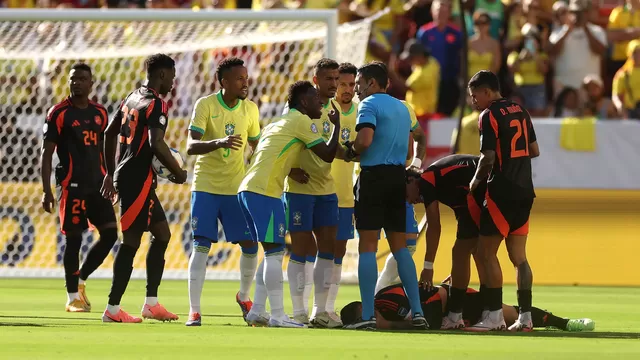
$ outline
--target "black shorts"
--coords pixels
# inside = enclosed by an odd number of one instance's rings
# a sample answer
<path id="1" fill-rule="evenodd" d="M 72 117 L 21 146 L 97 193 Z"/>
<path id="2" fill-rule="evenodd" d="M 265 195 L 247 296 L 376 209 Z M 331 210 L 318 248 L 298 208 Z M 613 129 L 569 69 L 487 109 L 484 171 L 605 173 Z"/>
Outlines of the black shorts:
<path id="1" fill-rule="evenodd" d="M 481 209 L 484 199 L 484 193 L 476 192 L 476 195 L 468 194 L 467 197 L 467 207 L 459 208 L 454 210 L 457 221 L 457 232 L 456 239 L 464 240 L 471 239 L 476 239 L 479 235 L 479 229 L 481 213 L 482 209 Z"/>
<path id="2" fill-rule="evenodd" d="M 112 203 L 108 200 L 102 197 L 99 191 L 87 193 L 81 190 L 57 188 L 58 195 L 60 223 L 61 232 L 64 234 L 69 233 L 81 233 L 91 227 L 99 228 L 108 223 L 116 223 L 116 218 Z"/>
<path id="3" fill-rule="evenodd" d="M 497 196 L 492 196 L 487 192 L 483 206 L 480 221 L 480 235 L 489 236 L 500 234 L 505 238 L 510 235 L 527 235 L 529 231 L 529 218 L 534 199 L 532 198 L 513 198 Z"/>
<path id="4" fill-rule="evenodd" d="M 468 288 L 463 304 L 463 319 L 467 327 L 472 326 L 479 322 L 481 318 L 484 307 L 480 293 L 476 291 Z"/>
<path id="5" fill-rule="evenodd" d="M 377 165 L 379 166 L 363 167 L 354 188 L 356 229 L 361 230 L 379 230 L 384 228 L 385 232 L 406 232 L 406 183 L 404 166 L 390 165 Z"/>
<path id="6" fill-rule="evenodd" d="M 122 231 L 126 231 L 145 232 L 149 230 L 149 226 L 166 220 L 166 216 L 163 208 L 152 186 L 151 176 L 144 183 L 142 187 L 132 186 L 126 182 L 120 182 L 117 187 L 120 200 L 120 210 L 121 216 L 120 220 Z"/>

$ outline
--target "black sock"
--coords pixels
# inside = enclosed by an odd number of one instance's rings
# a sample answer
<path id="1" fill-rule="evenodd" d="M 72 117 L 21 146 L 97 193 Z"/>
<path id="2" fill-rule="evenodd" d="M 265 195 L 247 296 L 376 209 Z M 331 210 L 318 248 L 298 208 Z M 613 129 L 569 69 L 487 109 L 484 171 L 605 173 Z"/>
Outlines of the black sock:
<path id="1" fill-rule="evenodd" d="M 117 228 L 109 228 L 100 232 L 100 237 L 98 241 L 90 250 L 80 270 L 80 279 L 85 280 L 100 266 L 111 250 L 118 238 Z"/>
<path id="2" fill-rule="evenodd" d="M 165 262 L 164 255 L 169 242 L 160 241 L 154 238 L 152 238 L 146 260 L 147 278 L 147 284 L 146 297 L 157 297 L 158 289 L 162 278 Z"/>
<path id="3" fill-rule="evenodd" d="M 79 264 L 80 263 L 79 256 L 82 240 L 82 234 L 66 236 L 66 243 L 63 258 L 63 262 L 65 273 L 66 288 L 68 293 L 74 293 L 78 292 Z"/>
<path id="4" fill-rule="evenodd" d="M 569 319 L 561 318 L 550 313 L 544 310 L 532 306 L 531 310 L 533 327 L 535 328 L 554 327 L 562 330 L 566 330 L 567 322 L 568 324 Z"/>
<path id="5" fill-rule="evenodd" d="M 520 309 L 520 313 L 531 312 L 532 304 L 532 293 L 531 289 L 527 290 L 518 290 L 517 293 L 518 304 Z"/>
<path id="6" fill-rule="evenodd" d="M 490 311 L 497 311 L 502 309 L 502 287 L 498 288 L 486 288 L 487 297 L 487 309 Z"/>
<path id="7" fill-rule="evenodd" d="M 449 305 L 449 312 L 462 313 L 465 295 L 466 295 L 466 289 L 460 289 L 452 287 L 450 288 Z"/>
<path id="8" fill-rule="evenodd" d="M 113 280 L 111 290 L 109 296 L 109 305 L 119 305 L 122 297 L 127 287 L 133 268 L 133 262 L 137 249 L 122 243 L 119 249 L 114 263 L 113 274 Z"/>
<path id="9" fill-rule="evenodd" d="M 482 308 L 483 310 L 488 309 L 488 301 L 486 293 L 487 288 L 486 285 L 481 284 L 479 288 L 480 297 L 481 305 L 482 303 Z"/>

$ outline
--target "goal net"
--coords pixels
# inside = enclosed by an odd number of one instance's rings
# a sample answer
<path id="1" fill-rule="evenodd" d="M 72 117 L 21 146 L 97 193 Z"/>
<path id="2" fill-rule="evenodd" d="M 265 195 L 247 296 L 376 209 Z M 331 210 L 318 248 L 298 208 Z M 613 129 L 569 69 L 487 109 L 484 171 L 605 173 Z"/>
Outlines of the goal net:
<path id="1" fill-rule="evenodd" d="M 340 25 L 335 31 L 335 13 L 328 11 L 275 11 L 251 12 L 237 11 L 195 12 L 178 10 L 108 11 L 43 11 L 39 17 L 30 12 L 28 18 L 0 14 L 0 203 L 0 276 L 63 276 L 62 259 L 65 243 L 60 233 L 58 215 L 45 213 L 40 204 L 42 192 L 39 171 L 40 145 L 45 114 L 52 105 L 63 100 L 68 94 L 68 74 L 72 64 L 82 60 L 92 67 L 94 80 L 92 98 L 107 107 L 111 117 L 121 100 L 145 79 L 143 63 L 146 56 L 158 52 L 170 54 L 176 61 L 176 79 L 174 89 L 165 99 L 169 106 L 170 124 L 166 134 L 168 144 L 186 154 L 185 148 L 189 118 L 196 99 L 220 89 L 215 77 L 216 66 L 224 57 L 235 56 L 244 59 L 251 78 L 249 98 L 259 105 L 261 121 L 267 123 L 281 113 L 285 103 L 288 84 L 301 79 L 311 80 L 313 64 L 327 54 L 340 62 L 363 63 L 372 20 Z M 166 254 L 165 278 L 187 278 L 188 260 L 191 250 L 190 200 L 189 185 L 176 185 L 160 180 L 157 192 L 166 212 L 173 236 Z M 239 247 L 221 242 L 211 247 L 207 277 L 213 279 L 238 279 Z M 355 280 L 357 265 L 357 243 L 352 241 L 344 263 L 345 279 Z M 134 261 L 134 277 L 143 278 L 148 241 L 144 241 Z M 94 276 L 110 278 L 116 247 Z M 98 239 L 98 232 L 86 232 L 82 249 L 83 260 L 92 243 Z M 196 157 L 187 157 L 187 168 L 191 175 Z"/>

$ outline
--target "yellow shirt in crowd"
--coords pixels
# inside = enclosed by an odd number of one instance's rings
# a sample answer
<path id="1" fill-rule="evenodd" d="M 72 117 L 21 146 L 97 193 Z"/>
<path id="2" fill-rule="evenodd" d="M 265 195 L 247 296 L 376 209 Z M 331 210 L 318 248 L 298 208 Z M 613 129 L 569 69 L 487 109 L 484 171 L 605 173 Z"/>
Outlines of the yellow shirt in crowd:
<path id="1" fill-rule="evenodd" d="M 545 80 L 544 74 L 540 73 L 538 70 L 536 62 L 533 58 L 519 62 L 519 70 L 514 73 L 514 81 L 517 86 L 534 85 L 540 85 L 544 84 Z M 508 55 L 507 64 L 510 66 L 514 64 L 518 58 L 519 54 L 518 52 L 513 52 Z M 545 59 L 547 58 L 547 54 L 538 54 Z"/>
<path id="2" fill-rule="evenodd" d="M 636 11 L 632 12 L 627 6 L 619 6 L 613 9 L 609 17 L 609 22 L 608 29 L 624 29 L 634 27 L 640 27 L 640 11 Z M 612 50 L 611 59 L 617 61 L 623 61 L 627 59 L 626 49 L 627 51 L 628 41 L 622 42 L 614 42 Z"/>
<path id="3" fill-rule="evenodd" d="M 617 95 L 623 99 L 624 107 L 627 109 L 634 109 L 636 102 L 640 101 L 640 68 L 635 67 L 628 71 L 619 71 L 613 79 L 612 91 L 613 95 Z"/>
<path id="4" fill-rule="evenodd" d="M 436 58 L 430 57 L 426 64 L 414 68 L 411 76 L 407 79 L 406 84 L 410 89 L 406 94 L 406 101 L 413 109 L 418 116 L 435 113 L 437 108 L 438 98 L 438 91 L 440 79 L 440 66 Z"/>

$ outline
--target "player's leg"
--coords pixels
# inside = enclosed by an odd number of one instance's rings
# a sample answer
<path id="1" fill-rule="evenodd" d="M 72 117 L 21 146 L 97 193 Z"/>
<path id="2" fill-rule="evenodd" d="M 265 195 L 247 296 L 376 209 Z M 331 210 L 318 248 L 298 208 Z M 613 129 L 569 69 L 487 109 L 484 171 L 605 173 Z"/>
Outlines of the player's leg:
<path id="1" fill-rule="evenodd" d="M 68 190 L 59 190 L 59 205 L 60 227 L 66 241 L 63 256 L 63 263 L 65 274 L 65 282 L 68 298 L 65 308 L 66 312 L 88 312 L 91 308 L 79 297 L 79 273 L 80 263 L 79 256 L 83 238 L 82 233 L 88 226 L 85 209 L 86 207 L 84 196 Z"/>
<path id="2" fill-rule="evenodd" d="M 303 299 L 304 313 L 306 317 L 309 313 L 309 305 L 314 283 L 314 269 L 317 258 L 318 250 L 314 235 L 312 242 L 311 240 L 305 244 L 305 251 L 306 255 L 304 271 L 305 278 L 305 282 L 303 294 Z"/>
<path id="3" fill-rule="evenodd" d="M 145 303 L 143 307 L 142 314 L 143 318 L 147 318 L 162 321 L 172 321 L 180 319 L 177 315 L 166 310 L 166 308 L 158 302 L 158 291 L 164 270 L 165 260 L 164 256 L 171 237 L 171 232 L 163 208 L 154 191 L 152 190 L 150 196 L 149 219 L 149 229 L 151 236 L 149 249 L 146 260 L 146 269 L 147 281 Z"/>
<path id="4" fill-rule="evenodd" d="M 89 309 L 92 307 L 86 293 L 86 287 L 85 283 L 88 278 L 103 262 L 113 247 L 118 238 L 117 225 L 115 213 L 111 201 L 103 198 L 97 191 L 94 195 L 87 197 L 87 216 L 89 220 L 98 230 L 100 236 L 98 240 L 89 251 L 80 271 L 78 290 L 80 298 L 87 304 Z"/>
<path id="5" fill-rule="evenodd" d="M 296 320 L 305 324 L 309 322 L 308 317 L 308 297 L 306 307 L 304 294 L 307 277 L 306 272 L 307 249 L 315 246 L 312 230 L 313 224 L 313 196 L 300 194 L 289 193 L 285 193 L 284 197 L 286 205 L 286 214 L 287 226 L 291 240 L 291 252 L 289 262 L 287 266 L 287 272 L 293 309 L 293 315 Z M 308 276 L 312 276 L 313 272 L 311 271 Z"/>
<path id="6" fill-rule="evenodd" d="M 311 316 L 311 323 L 315 326 L 320 327 L 335 328 L 342 327 L 342 323 L 337 319 L 332 318 L 327 311 L 326 307 L 333 275 L 334 263 L 334 249 L 337 235 L 338 225 L 338 199 L 336 193 L 331 195 L 317 196 L 314 208 L 314 234 L 317 242 L 318 254 L 314 269 L 314 307 Z"/>
<path id="7" fill-rule="evenodd" d="M 354 215 L 353 208 L 339 208 L 339 220 L 337 238 L 336 242 L 334 244 L 334 264 L 330 288 L 329 291 L 326 308 L 329 313 L 333 315 L 337 315 L 335 311 L 335 303 L 339 289 L 341 280 L 343 259 L 346 254 L 348 241 L 354 238 Z"/>
<path id="8" fill-rule="evenodd" d="M 240 269 L 240 287 L 239 291 L 236 295 L 236 301 L 240 307 L 245 319 L 252 306 L 249 294 L 258 264 L 257 259 L 258 244 L 252 240 L 250 232 L 239 204 L 236 196 L 222 195 L 215 196 L 220 199 L 221 207 L 220 218 L 227 241 L 233 243 L 238 243 L 241 248 L 241 255 L 239 263 Z"/>
<path id="9" fill-rule="evenodd" d="M 193 244 L 192 250 L 189 261 L 189 277 L 188 284 L 190 311 L 189 312 L 189 318 L 185 325 L 188 326 L 201 326 L 201 312 L 200 301 L 206 275 L 206 268 L 208 260 L 208 256 L 212 242 L 217 242 L 218 238 L 218 215 L 220 212 L 221 204 L 217 201 L 216 196 L 210 193 L 197 191 L 191 192 L 191 221 Z"/>
<path id="10" fill-rule="evenodd" d="M 536 307 L 532 307 L 531 310 L 532 324 L 533 328 L 545 328 L 549 327 L 572 332 L 578 332 L 593 331 L 595 328 L 595 321 L 587 318 L 576 319 L 562 318 L 542 309 Z M 505 320 L 510 326 L 518 320 L 520 311 L 518 306 L 510 306 L 505 304 L 503 307 L 503 311 L 505 311 Z M 510 307 L 508 319 L 506 310 L 504 310 Z"/>
<path id="11" fill-rule="evenodd" d="M 130 222 L 123 222 L 121 219 L 121 224 L 125 225 L 123 232 L 123 240 L 119 247 L 114 263 L 112 285 L 109 295 L 107 307 L 102 317 L 102 322 L 113 322 L 136 323 L 142 322 L 141 318 L 132 316 L 120 308 L 120 302 L 129 282 L 133 268 L 133 261 L 138 248 L 139 248 L 142 236 L 144 232 L 143 227 L 137 226 L 131 227 L 126 225 L 134 225 Z M 121 206 L 122 211 L 126 214 L 126 209 Z M 146 216 L 138 218 L 145 220 Z"/>

